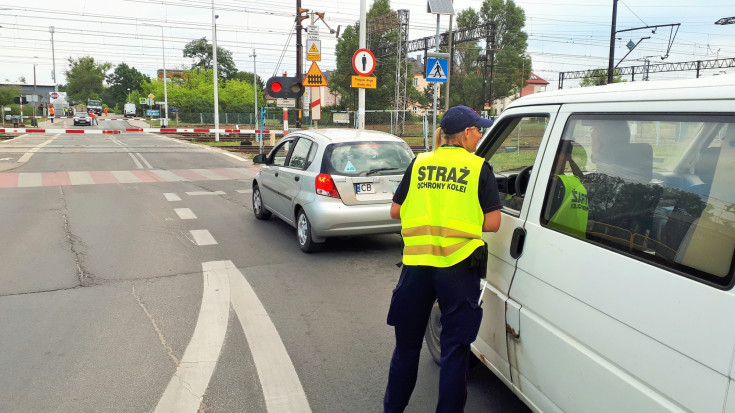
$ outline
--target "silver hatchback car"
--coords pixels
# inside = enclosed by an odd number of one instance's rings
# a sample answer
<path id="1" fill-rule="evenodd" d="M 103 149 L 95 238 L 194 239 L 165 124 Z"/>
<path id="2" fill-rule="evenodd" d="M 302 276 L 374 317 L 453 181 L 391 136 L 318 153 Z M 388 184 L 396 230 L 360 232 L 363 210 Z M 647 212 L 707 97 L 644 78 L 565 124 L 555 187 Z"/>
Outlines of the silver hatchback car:
<path id="1" fill-rule="evenodd" d="M 345 129 L 319 129 L 292 132 L 278 143 L 268 155 L 260 154 L 253 158 L 254 164 L 261 166 L 253 181 L 252 201 L 254 214 L 259 219 L 269 219 L 272 213 L 296 228 L 298 244 L 304 253 L 314 251 L 329 237 L 400 232 L 400 222 L 390 218 L 389 212 L 393 195 L 414 155 L 410 147 L 401 139 L 393 135 L 376 131 Z"/>

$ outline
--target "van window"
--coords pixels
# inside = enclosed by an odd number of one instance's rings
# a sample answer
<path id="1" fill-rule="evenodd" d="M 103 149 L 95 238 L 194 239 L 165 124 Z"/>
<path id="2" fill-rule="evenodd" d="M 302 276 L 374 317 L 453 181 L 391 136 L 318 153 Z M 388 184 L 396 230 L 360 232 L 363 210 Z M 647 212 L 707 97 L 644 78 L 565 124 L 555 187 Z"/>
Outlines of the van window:
<path id="1" fill-rule="evenodd" d="M 501 201 L 505 211 L 520 211 L 524 198 L 530 172 L 535 160 L 548 123 L 548 116 L 536 115 L 529 116 L 507 117 L 503 119 L 501 124 L 495 126 L 486 138 L 492 142 L 486 158 L 492 167 L 497 180 Z"/>
<path id="2" fill-rule="evenodd" d="M 552 173 L 547 186 L 541 221 L 547 227 L 636 256 L 644 260 L 676 270 L 685 275 L 719 286 L 729 286 L 733 278 L 733 253 L 735 249 L 735 117 L 691 115 L 647 114 L 643 115 L 574 115 L 569 118 L 556 151 Z"/>

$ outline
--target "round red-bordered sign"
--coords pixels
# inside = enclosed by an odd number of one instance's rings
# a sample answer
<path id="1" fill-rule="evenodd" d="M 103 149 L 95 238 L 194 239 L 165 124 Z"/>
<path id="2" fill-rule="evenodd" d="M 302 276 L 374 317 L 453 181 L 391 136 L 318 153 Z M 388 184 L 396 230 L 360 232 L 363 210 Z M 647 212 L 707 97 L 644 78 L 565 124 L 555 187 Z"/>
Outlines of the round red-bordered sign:
<path id="1" fill-rule="evenodd" d="M 375 57 L 371 51 L 363 48 L 364 49 L 358 49 L 353 56 L 352 62 L 353 68 L 355 72 L 362 76 L 369 76 L 374 70 L 376 65 L 376 61 Z"/>

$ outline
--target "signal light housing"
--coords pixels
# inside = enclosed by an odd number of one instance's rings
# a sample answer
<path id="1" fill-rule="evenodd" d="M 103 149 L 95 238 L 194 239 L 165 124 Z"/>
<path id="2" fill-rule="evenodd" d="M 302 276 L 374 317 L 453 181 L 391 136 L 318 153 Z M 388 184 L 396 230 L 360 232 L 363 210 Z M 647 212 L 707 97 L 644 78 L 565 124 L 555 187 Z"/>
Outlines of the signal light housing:
<path id="1" fill-rule="evenodd" d="M 305 93 L 305 87 L 297 77 L 271 77 L 266 84 L 266 91 L 268 95 L 274 98 L 299 98 Z"/>

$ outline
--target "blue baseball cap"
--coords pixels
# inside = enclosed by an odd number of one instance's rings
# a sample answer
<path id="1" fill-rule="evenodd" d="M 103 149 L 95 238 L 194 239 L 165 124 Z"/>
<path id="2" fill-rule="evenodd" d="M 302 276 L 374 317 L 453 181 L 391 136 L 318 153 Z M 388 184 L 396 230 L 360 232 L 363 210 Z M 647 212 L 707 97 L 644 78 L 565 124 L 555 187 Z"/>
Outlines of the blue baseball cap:
<path id="1" fill-rule="evenodd" d="M 449 109 L 442 118 L 440 125 L 445 134 L 449 135 L 460 132 L 469 127 L 486 128 L 492 126 L 494 120 L 482 118 L 477 112 L 466 106 L 456 106 Z"/>

